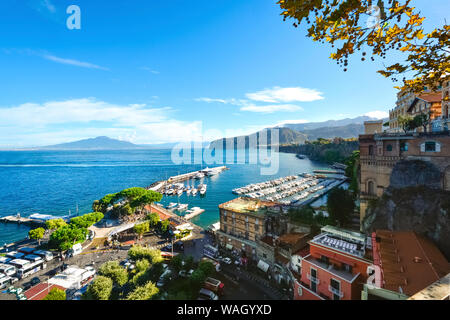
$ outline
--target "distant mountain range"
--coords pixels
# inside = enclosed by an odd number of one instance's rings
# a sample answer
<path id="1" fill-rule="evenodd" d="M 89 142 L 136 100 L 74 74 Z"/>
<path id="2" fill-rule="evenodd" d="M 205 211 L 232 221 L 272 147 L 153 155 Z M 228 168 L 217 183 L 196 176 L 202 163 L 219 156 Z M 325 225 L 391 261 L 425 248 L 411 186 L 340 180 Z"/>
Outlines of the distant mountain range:
<path id="1" fill-rule="evenodd" d="M 44 150 L 112 150 L 147 149 L 161 149 L 172 148 L 176 143 L 153 144 L 141 145 L 134 144 L 130 142 L 114 139 L 104 136 L 100 136 L 100 137 L 85 139 L 77 141 L 59 144 L 49 146 L 37 147 L 31 149 Z"/>
<path id="2" fill-rule="evenodd" d="M 317 138 L 331 139 L 336 137 L 347 138 L 352 138 L 357 137 L 364 132 L 364 121 L 376 120 L 378 119 L 365 116 L 361 116 L 353 119 L 331 120 L 323 122 L 317 122 L 298 124 L 291 124 L 287 123 L 274 128 L 280 129 L 279 134 L 279 145 L 294 144 L 304 144 L 306 140 L 311 141 L 319 139 Z M 255 137 L 260 135 L 271 128 L 267 128 L 257 132 L 246 136 L 234 137 L 223 139 L 219 139 L 211 142 L 210 148 L 224 144 L 224 143 L 230 145 L 235 140 L 244 138 L 246 142 L 246 147 L 248 147 L 250 141 L 254 141 Z"/>

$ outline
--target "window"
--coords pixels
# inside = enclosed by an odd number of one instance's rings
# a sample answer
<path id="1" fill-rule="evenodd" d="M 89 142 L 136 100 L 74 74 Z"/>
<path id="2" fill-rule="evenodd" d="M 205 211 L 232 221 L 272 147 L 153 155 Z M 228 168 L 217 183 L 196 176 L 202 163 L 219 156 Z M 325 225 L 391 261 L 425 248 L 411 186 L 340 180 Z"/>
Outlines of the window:
<path id="1" fill-rule="evenodd" d="M 392 152 L 393 148 L 391 144 L 388 144 L 386 148 L 386 149 L 388 152 Z"/>
<path id="2" fill-rule="evenodd" d="M 425 145 L 425 152 L 435 152 L 436 150 L 436 143 L 434 142 L 426 142 Z"/>
<path id="3" fill-rule="evenodd" d="M 333 294 L 333 300 L 340 300 L 340 282 L 334 279 L 331 279 L 330 282 L 330 290 Z"/>
<path id="4" fill-rule="evenodd" d="M 401 142 L 400 145 L 400 150 L 403 151 L 408 151 L 408 143 L 404 142 Z"/>
<path id="5" fill-rule="evenodd" d="M 349 265 L 344 263 L 343 265 L 343 269 L 348 272 L 351 273 L 352 273 L 352 266 Z"/>
<path id="6" fill-rule="evenodd" d="M 369 155 L 374 155 L 374 149 L 373 145 L 370 145 L 369 148 Z"/>
<path id="7" fill-rule="evenodd" d="M 369 181 L 368 184 L 368 191 L 367 189 L 368 194 L 373 195 L 375 195 L 375 190 L 374 183 L 373 181 Z"/>

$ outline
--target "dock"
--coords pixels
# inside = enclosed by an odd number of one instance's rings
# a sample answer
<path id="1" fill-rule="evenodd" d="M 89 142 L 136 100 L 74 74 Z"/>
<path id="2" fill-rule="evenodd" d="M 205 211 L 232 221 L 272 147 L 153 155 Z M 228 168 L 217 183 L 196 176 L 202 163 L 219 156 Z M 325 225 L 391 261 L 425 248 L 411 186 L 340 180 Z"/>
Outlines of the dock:
<path id="1" fill-rule="evenodd" d="M 183 216 L 184 219 L 189 220 L 205 212 L 205 210 L 197 207 L 195 207 L 191 209 L 193 212 L 185 215 L 186 216 Z"/>
<path id="2" fill-rule="evenodd" d="M 338 174 L 343 175 L 346 173 L 342 170 L 315 170 L 312 172 L 320 174 Z"/>
<path id="3" fill-rule="evenodd" d="M 183 174 L 182 174 L 168 178 L 168 180 L 158 181 L 147 187 L 148 190 L 152 190 L 158 192 L 166 186 L 175 183 L 179 183 L 187 181 L 191 179 L 195 179 L 195 176 L 200 173 L 206 172 L 206 169 L 196 171 Z M 219 166 L 221 167 L 210 168 L 209 167 L 208 172 L 213 172 L 216 174 L 218 174 L 224 171 L 230 169 L 225 166 Z"/>
<path id="4" fill-rule="evenodd" d="M 4 223 L 8 223 L 23 224 L 29 226 L 40 226 L 44 224 L 45 224 L 45 222 L 29 218 L 15 215 L 16 216 L 12 215 L 11 216 L 7 216 L 3 217 L 0 218 L 0 222 Z"/>

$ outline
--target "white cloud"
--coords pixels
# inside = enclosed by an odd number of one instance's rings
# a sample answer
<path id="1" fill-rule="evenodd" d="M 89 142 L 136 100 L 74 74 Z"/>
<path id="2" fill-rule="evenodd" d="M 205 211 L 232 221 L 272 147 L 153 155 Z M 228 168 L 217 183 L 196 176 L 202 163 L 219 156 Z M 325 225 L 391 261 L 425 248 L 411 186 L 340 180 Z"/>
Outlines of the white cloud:
<path id="1" fill-rule="evenodd" d="M 273 87 L 273 88 L 260 91 L 253 93 L 247 93 L 246 96 L 249 99 L 255 101 L 275 103 L 285 102 L 308 102 L 320 100 L 324 99 L 321 92 L 314 89 L 303 88 L 299 87 L 284 88 L 278 87 Z"/>
<path id="2" fill-rule="evenodd" d="M 87 68 L 105 70 L 109 70 L 108 68 L 102 67 L 91 63 L 79 61 L 78 60 L 68 59 L 59 57 L 52 55 L 46 54 L 42 56 L 43 58 L 57 63 L 70 65 Z"/>
<path id="3" fill-rule="evenodd" d="M 304 109 L 299 106 L 290 104 L 281 104 L 269 105 L 259 106 L 251 104 L 241 107 L 240 111 L 246 111 L 258 113 L 265 113 L 286 112 L 290 112 L 301 111 Z"/>
<path id="4" fill-rule="evenodd" d="M 293 120 L 287 120 L 281 121 L 270 127 L 279 127 L 283 126 L 287 124 L 302 124 L 311 122 L 309 120 L 301 119 L 297 119 Z"/>
<path id="5" fill-rule="evenodd" d="M 321 92 L 316 91 L 318 90 L 296 87 L 288 88 L 274 87 L 271 89 L 267 89 L 253 93 L 248 93 L 245 95 L 248 99 L 234 99 L 236 98 L 226 99 L 204 97 L 195 99 L 195 101 L 210 103 L 219 103 L 240 106 L 240 110 L 243 111 L 261 113 L 290 112 L 300 111 L 304 109 L 297 105 L 288 102 L 309 102 L 324 99 Z M 257 105 L 258 102 L 273 103 L 270 105 Z"/>
<path id="6" fill-rule="evenodd" d="M 366 116 L 378 119 L 388 118 L 389 117 L 389 113 L 385 111 L 370 111 L 372 112 L 365 113 L 364 116 Z"/>
<path id="7" fill-rule="evenodd" d="M 0 146 L 18 146 L 45 145 L 104 135 L 114 138 L 120 138 L 140 144 L 149 143 L 158 143 L 196 140 L 201 135 L 202 125 L 201 121 L 186 122 L 170 118 L 171 108 L 155 108 L 142 104 L 118 105 L 90 98 L 46 102 L 41 104 L 35 103 L 27 103 L 17 106 L 0 108 Z"/>
<path id="8" fill-rule="evenodd" d="M 41 6 L 45 7 L 46 9 L 52 13 L 55 13 L 56 11 L 56 7 L 52 4 L 50 0 L 42 0 L 41 2 Z"/>
<path id="9" fill-rule="evenodd" d="M 160 74 L 160 72 L 152 69 L 153 68 L 145 67 L 141 67 L 141 70 L 144 70 L 154 74 Z"/>

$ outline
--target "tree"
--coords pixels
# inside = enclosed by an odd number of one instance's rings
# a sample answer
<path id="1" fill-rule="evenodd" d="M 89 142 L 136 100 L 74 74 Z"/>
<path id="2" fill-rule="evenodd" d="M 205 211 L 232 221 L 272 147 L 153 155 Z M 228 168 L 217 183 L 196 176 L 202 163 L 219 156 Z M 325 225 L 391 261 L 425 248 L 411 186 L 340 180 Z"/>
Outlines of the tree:
<path id="1" fill-rule="evenodd" d="M 181 270 L 183 269 L 184 256 L 181 254 L 179 254 L 171 259 L 170 263 L 175 272 L 177 273 Z"/>
<path id="2" fill-rule="evenodd" d="M 84 241 L 88 232 L 87 228 L 79 228 L 73 225 L 66 225 L 61 227 L 56 230 L 51 234 L 49 243 L 51 247 L 56 248 L 62 251 L 68 250 L 68 249 L 72 248 L 74 244 L 79 243 Z"/>
<path id="3" fill-rule="evenodd" d="M 152 282 L 149 282 L 143 286 L 138 287 L 134 290 L 127 296 L 127 300 L 149 300 L 153 298 L 154 296 L 158 294 L 159 290 Z"/>
<path id="4" fill-rule="evenodd" d="M 411 125 L 412 117 L 409 115 L 399 115 L 397 119 L 399 125 L 405 133 L 409 131 L 411 128 L 410 123 Z"/>
<path id="5" fill-rule="evenodd" d="M 207 277 L 207 276 L 204 271 L 200 269 L 196 269 L 191 275 L 189 279 L 193 288 L 196 290 L 200 288 L 203 284 Z"/>
<path id="6" fill-rule="evenodd" d="M 66 293 L 65 291 L 58 288 L 52 288 L 49 293 L 42 299 L 45 300 L 66 300 Z"/>
<path id="7" fill-rule="evenodd" d="M 133 229 L 136 234 L 138 234 L 139 238 L 142 238 L 143 234 L 150 231 L 150 225 L 148 221 L 141 223 L 134 226 L 134 229 Z"/>
<path id="8" fill-rule="evenodd" d="M 88 228 L 98 222 L 104 218 L 104 214 L 100 212 L 93 212 L 91 213 L 85 214 L 81 216 L 75 217 L 70 220 L 70 223 L 77 226 L 78 227 L 84 228 Z"/>
<path id="9" fill-rule="evenodd" d="M 157 226 L 160 220 L 159 216 L 158 214 L 153 212 L 154 213 L 149 213 L 146 217 L 150 224 L 150 228 L 151 227 L 153 228 Z"/>
<path id="10" fill-rule="evenodd" d="M 371 61 L 376 57 L 386 58 L 386 54 L 390 51 L 396 51 L 397 55 L 402 57 L 402 62 L 389 65 L 377 72 L 397 83 L 399 77 L 403 75 L 403 88 L 407 87 L 416 92 L 421 92 L 424 87 L 436 89 L 439 81 L 446 81 L 449 77 L 450 63 L 449 36 L 450 26 L 446 25 L 436 28 L 429 33 L 424 32 L 422 25 L 425 18 L 416 12 L 415 8 L 410 6 L 410 0 L 378 0 L 375 7 L 375 1 L 369 0 L 326 1 L 318 0 L 279 0 L 278 3 L 283 11 L 284 20 L 291 18 L 295 20 L 293 24 L 297 28 L 304 20 L 309 26 L 307 36 L 321 43 L 329 43 L 335 51 L 331 54 L 330 58 L 336 60 L 338 64 L 343 65 L 346 71 L 349 57 L 362 49 L 362 61 L 366 60 L 367 55 L 366 48 L 372 53 Z"/>
<path id="11" fill-rule="evenodd" d="M 128 278 L 128 271 L 120 266 L 118 261 L 110 261 L 105 263 L 100 267 L 98 274 L 110 278 L 114 283 L 115 284 L 119 286 L 122 286 L 127 282 Z"/>
<path id="12" fill-rule="evenodd" d="M 29 235 L 30 239 L 38 240 L 39 245 L 40 245 L 40 241 L 43 237 L 45 232 L 45 229 L 41 227 L 38 228 L 34 229 L 33 229 L 29 231 Z"/>
<path id="13" fill-rule="evenodd" d="M 160 222 L 160 229 L 162 233 L 166 233 L 169 229 L 170 223 L 171 222 L 167 219 Z"/>
<path id="14" fill-rule="evenodd" d="M 49 230 L 55 230 L 63 226 L 66 226 L 67 224 L 63 219 L 59 218 L 60 219 L 54 219 L 46 221 L 46 228 Z"/>
<path id="15" fill-rule="evenodd" d="M 215 271 L 216 270 L 214 265 L 209 261 L 201 261 L 198 266 L 198 270 L 200 270 L 204 273 L 206 277 L 211 276 Z"/>
<path id="16" fill-rule="evenodd" d="M 161 253 L 159 250 L 155 250 L 147 248 L 140 246 L 133 246 L 128 252 L 128 254 L 129 258 L 135 261 L 142 259 L 146 259 L 150 262 L 149 263 L 153 265 L 159 263 L 163 261 L 163 258 L 161 257 Z"/>
<path id="17" fill-rule="evenodd" d="M 147 271 L 150 267 L 150 262 L 146 259 L 141 259 L 137 261 L 136 262 L 136 268 L 137 272 Z"/>
<path id="18" fill-rule="evenodd" d="M 415 125 L 415 126 L 419 127 L 422 126 L 425 133 L 427 132 L 427 128 L 430 122 L 430 118 L 431 118 L 430 114 L 426 114 L 424 113 L 422 114 L 416 115 L 413 120 Z"/>
<path id="19" fill-rule="evenodd" d="M 355 204 L 352 196 L 349 191 L 342 188 L 334 188 L 328 195 L 327 206 L 329 215 L 331 220 L 335 222 L 340 226 L 344 226 L 349 223 L 355 208 Z"/>
<path id="20" fill-rule="evenodd" d="M 103 276 L 100 275 L 95 278 L 89 286 L 87 290 L 85 295 L 85 299 L 90 300 L 108 300 L 111 295 L 111 294 L 113 287 L 113 282 L 110 278 Z"/>
<path id="21" fill-rule="evenodd" d="M 356 197 L 359 192 L 359 180 L 360 156 L 360 152 L 361 151 L 357 150 L 352 153 L 352 154 L 344 163 L 348 166 L 345 170 L 345 175 L 350 178 L 351 182 L 350 183 L 349 189 L 353 192 L 354 197 Z"/>

